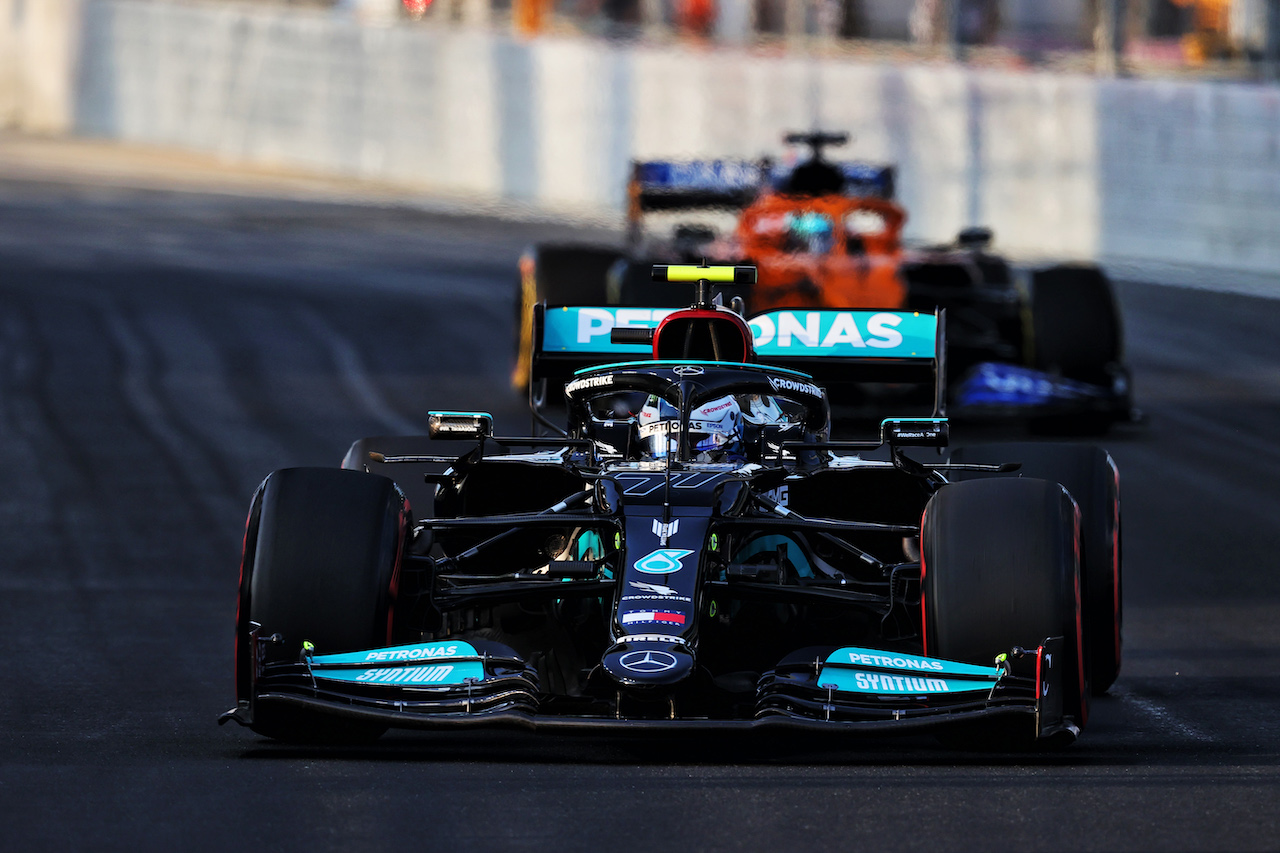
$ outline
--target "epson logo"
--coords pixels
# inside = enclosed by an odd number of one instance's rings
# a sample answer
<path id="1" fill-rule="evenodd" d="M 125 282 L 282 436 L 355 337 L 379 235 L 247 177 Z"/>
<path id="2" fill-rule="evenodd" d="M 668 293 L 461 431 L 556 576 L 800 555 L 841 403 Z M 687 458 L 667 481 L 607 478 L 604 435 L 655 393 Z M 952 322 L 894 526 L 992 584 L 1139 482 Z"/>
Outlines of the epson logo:
<path id="1" fill-rule="evenodd" d="M 813 384 L 774 376 L 770 376 L 769 379 L 771 385 L 775 391 L 784 392 L 788 391 L 818 397 L 822 397 L 822 392 L 820 388 Z"/>
<path id="2" fill-rule="evenodd" d="M 704 189 L 736 188 L 753 186 L 760 182 L 760 168 L 754 163 L 714 160 L 716 161 L 673 162 L 666 164 L 666 182 L 654 181 L 659 186 L 671 186 Z"/>

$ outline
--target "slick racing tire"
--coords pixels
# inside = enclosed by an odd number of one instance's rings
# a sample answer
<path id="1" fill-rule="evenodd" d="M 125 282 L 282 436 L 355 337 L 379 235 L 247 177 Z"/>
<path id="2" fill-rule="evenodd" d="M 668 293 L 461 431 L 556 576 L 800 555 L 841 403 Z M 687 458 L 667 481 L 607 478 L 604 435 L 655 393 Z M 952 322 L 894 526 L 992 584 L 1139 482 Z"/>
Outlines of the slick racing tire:
<path id="1" fill-rule="evenodd" d="M 1077 545 L 1079 535 L 1076 504 L 1060 485 L 1040 479 L 988 479 L 944 485 L 927 503 L 922 524 L 922 597 L 924 652 L 929 656 L 978 664 L 992 664 L 998 654 L 1017 646 L 1033 650 L 1047 637 L 1064 637 L 1063 710 L 1081 730 L 1087 721 L 1089 696 L 1083 656 Z M 1035 731 L 1006 725 L 1000 729 L 979 728 L 971 731 L 978 747 L 1021 748 L 1033 745 Z"/>
<path id="2" fill-rule="evenodd" d="M 1023 466 L 1011 475 L 994 475 L 1037 478 L 1058 482 L 1068 490 L 1080 508 L 1082 545 L 1081 570 L 1083 590 L 1083 617 L 1087 660 L 1093 695 L 1104 695 L 1115 681 L 1121 669 L 1123 605 L 1120 496 L 1118 468 L 1110 455 L 1102 448 L 1083 444 L 1022 442 L 992 444 L 958 448 L 950 455 L 953 462 L 993 464 L 1019 461 Z M 963 474 L 966 479 L 991 477 L 983 474 Z"/>
<path id="3" fill-rule="evenodd" d="M 390 641 L 400 562 L 409 514 L 405 500 L 391 479 L 356 471 L 322 468 L 292 468 L 273 472 L 260 488 L 250 520 L 242 572 L 237 631 L 237 672 L 247 678 L 251 664 L 250 622 L 259 624 L 259 638 L 279 636 L 279 641 L 263 646 L 264 663 L 297 661 L 304 641 L 310 641 L 321 654 L 383 647 Z M 253 729 L 264 736 L 292 742 L 361 742 L 376 739 L 386 728 L 272 704 L 261 704 L 252 695 Z"/>
<path id="4" fill-rule="evenodd" d="M 1034 272 L 1032 276 L 1031 325 L 1032 366 L 1047 373 L 1106 387 L 1113 387 L 1118 374 L 1123 372 L 1123 336 L 1120 315 L 1110 282 L 1101 270 L 1091 265 L 1061 265 Z M 1033 434 L 1099 436 L 1105 434 L 1115 421 L 1129 417 L 1131 402 L 1120 401 L 1104 410 L 1074 412 L 1031 418 L 1027 426 Z"/>
<path id="5" fill-rule="evenodd" d="M 516 350 L 517 362 L 512 375 L 512 386 L 519 391 L 527 391 L 532 365 L 533 335 L 533 306 L 542 301 L 549 305 L 602 306 L 608 304 L 606 284 L 610 268 L 625 256 L 619 251 L 608 247 L 564 245 L 531 247 L 521 257 L 514 302 L 516 321 Z"/>
<path id="6" fill-rule="evenodd" d="M 1033 272 L 1032 295 L 1032 314 L 1034 367 L 1067 378 L 1108 386 L 1112 380 L 1107 368 L 1121 362 L 1123 354 L 1123 335 L 1119 311 L 1110 282 L 1101 270 L 1091 265 L 1061 265 Z"/>

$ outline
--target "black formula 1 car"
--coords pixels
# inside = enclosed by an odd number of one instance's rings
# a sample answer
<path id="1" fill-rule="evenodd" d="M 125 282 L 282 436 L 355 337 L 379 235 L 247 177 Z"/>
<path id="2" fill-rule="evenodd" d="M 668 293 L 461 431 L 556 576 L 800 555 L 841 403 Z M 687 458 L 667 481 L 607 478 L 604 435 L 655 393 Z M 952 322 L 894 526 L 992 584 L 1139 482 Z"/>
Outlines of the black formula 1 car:
<path id="1" fill-rule="evenodd" d="M 749 280 L 749 270 L 702 270 L 698 305 L 667 317 L 658 329 L 615 333 L 652 339 L 652 357 L 577 370 L 566 384 L 567 429 L 551 436 L 496 437 L 486 413 L 432 412 L 427 436 L 360 439 L 339 468 L 292 468 L 269 474 L 252 500 L 241 567 L 235 648 L 237 705 L 221 717 L 288 741 L 361 741 L 392 727 L 427 729 L 504 726 L 538 729 L 797 729 L 876 733 L 922 731 L 1009 747 L 1070 743 L 1087 723 L 1090 694 L 1107 689 L 1120 669 L 1119 479 L 1110 457 L 1099 448 L 1062 444 L 987 446 L 940 455 L 949 433 L 942 402 L 931 418 L 885 420 L 875 440 L 830 441 L 828 397 L 807 373 L 758 361 L 744 320 L 707 300 L 707 281 L 720 273 Z M 874 328 L 885 344 L 873 355 L 841 357 L 845 368 L 894 377 L 940 377 L 943 321 L 903 311 L 879 317 Z M 660 270 L 663 279 L 690 278 L 686 271 Z M 438 450 L 462 440 L 462 453 Z"/>
<path id="2" fill-rule="evenodd" d="M 948 313 L 948 374 L 952 417 L 975 421 L 1023 421 L 1043 431 L 1104 433 L 1112 424 L 1138 418 L 1125 359 L 1121 317 L 1110 280 L 1096 264 L 1076 264 L 1018 267 L 992 250 L 993 231 L 979 227 L 963 229 L 952 244 L 906 247 L 900 235 L 908 213 L 894 200 L 895 174 L 893 166 L 824 159 L 823 148 L 845 143 L 847 134 L 789 134 L 787 143 L 810 146 L 811 156 L 790 167 L 771 160 L 649 161 L 633 163 L 628 189 L 628 228 L 625 246 L 550 244 L 532 246 L 522 257 L 516 297 L 518 355 L 512 385 L 523 390 L 531 381 L 534 305 L 590 307 L 615 313 L 681 307 L 683 296 L 649 281 L 652 264 L 751 263 L 761 270 L 757 287 L 720 283 L 713 290 L 745 317 L 788 309 L 800 316 L 813 309 L 885 309 Z M 833 405 L 901 415 L 900 401 L 882 401 L 853 387 L 832 388 Z"/>

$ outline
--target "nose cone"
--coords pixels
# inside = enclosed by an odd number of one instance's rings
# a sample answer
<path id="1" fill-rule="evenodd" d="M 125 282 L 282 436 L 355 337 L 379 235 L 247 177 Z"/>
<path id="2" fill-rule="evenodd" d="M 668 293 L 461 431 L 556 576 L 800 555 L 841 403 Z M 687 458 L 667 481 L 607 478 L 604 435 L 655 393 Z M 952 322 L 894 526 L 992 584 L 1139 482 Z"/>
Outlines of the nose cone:
<path id="1" fill-rule="evenodd" d="M 677 638 L 645 637 L 626 637 L 610 648 L 603 657 L 602 664 L 607 673 L 618 683 L 627 686 L 662 686 L 675 684 L 688 677 L 694 668 L 694 658 L 688 647 Z"/>

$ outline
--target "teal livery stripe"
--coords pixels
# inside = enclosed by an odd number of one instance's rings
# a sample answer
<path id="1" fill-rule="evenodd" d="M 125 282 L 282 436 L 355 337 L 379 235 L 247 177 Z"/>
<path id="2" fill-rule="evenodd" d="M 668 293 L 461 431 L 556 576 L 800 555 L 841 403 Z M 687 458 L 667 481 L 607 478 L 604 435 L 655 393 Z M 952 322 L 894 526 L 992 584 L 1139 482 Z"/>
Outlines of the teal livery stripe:
<path id="1" fill-rule="evenodd" d="M 844 692 L 883 695 L 925 695 L 989 691 L 1004 672 L 998 665 L 984 666 L 940 659 L 847 646 L 829 655 L 818 677 L 818 685 Z"/>
<path id="2" fill-rule="evenodd" d="M 315 678 L 355 683 L 406 686 L 441 686 L 460 685 L 470 679 L 484 680 L 485 674 L 482 661 L 464 659 L 479 657 L 477 650 L 468 643 L 456 641 L 442 641 L 347 653 L 310 656 L 311 673 Z"/>
<path id="3" fill-rule="evenodd" d="M 1003 673 L 1002 667 L 994 665 L 977 665 L 941 659 L 856 647 L 845 647 L 832 652 L 824 663 L 830 667 L 882 670 L 913 675 L 944 676 L 956 676 L 970 678 L 996 679 Z"/>
<path id="4" fill-rule="evenodd" d="M 451 640 L 414 644 L 356 652 L 333 654 L 316 654 L 311 657 L 312 667 L 367 665 L 371 666 L 386 665 L 402 665 L 409 662 L 426 662 L 446 658 L 456 658 L 479 657 L 477 650 L 469 643 Z"/>
<path id="5" fill-rule="evenodd" d="M 915 312 L 845 310 L 798 310 L 770 311 L 748 319 L 757 354 L 763 356 L 923 359 L 932 359 L 935 354 L 937 320 L 934 315 Z"/>
<path id="6" fill-rule="evenodd" d="M 903 675 L 832 668 L 828 667 L 823 669 L 818 679 L 819 686 L 823 688 L 829 687 L 841 692 L 881 695 L 900 695 L 921 696 L 933 694 L 949 694 L 971 692 L 989 692 L 996 680 L 984 681 L 937 677 L 920 674 L 914 675 Z"/>
<path id="7" fill-rule="evenodd" d="M 763 357 L 776 356 L 854 358 L 932 359 L 935 355 L 936 319 L 934 315 L 915 312 L 845 310 L 798 310 L 770 311 L 748 319 L 757 354 Z M 609 354 L 642 354 L 652 352 L 647 344 L 613 344 L 609 333 L 616 327 L 654 328 L 676 309 L 561 306 L 548 308 L 544 316 L 542 351 L 548 353 Z"/>
<path id="8" fill-rule="evenodd" d="M 610 342 L 610 331 L 616 327 L 656 328 L 659 322 L 677 309 L 622 308 L 614 307 L 548 307 L 544 317 L 542 351 L 549 353 L 645 354 L 653 352 L 649 344 L 615 344 Z"/>
<path id="9" fill-rule="evenodd" d="M 349 669 L 326 669 L 322 667 L 313 667 L 312 674 L 315 678 L 355 683 L 404 686 L 447 686 L 464 684 L 469 680 L 484 680 L 484 665 L 478 661 L 459 661 L 455 662 L 442 662 L 416 666 L 390 666 Z"/>

